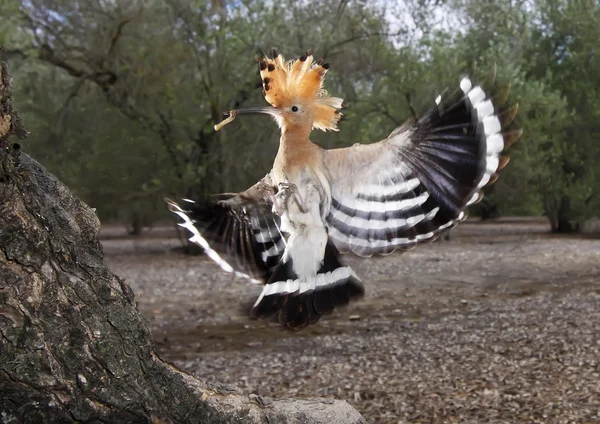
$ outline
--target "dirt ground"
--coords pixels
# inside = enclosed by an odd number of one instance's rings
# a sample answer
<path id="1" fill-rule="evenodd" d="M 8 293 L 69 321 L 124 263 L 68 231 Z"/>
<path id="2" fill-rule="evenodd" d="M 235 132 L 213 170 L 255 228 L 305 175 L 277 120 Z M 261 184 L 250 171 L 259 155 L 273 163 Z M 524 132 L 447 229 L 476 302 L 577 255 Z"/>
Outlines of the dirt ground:
<path id="1" fill-rule="evenodd" d="M 467 222 L 454 229 L 451 240 L 424 245 L 407 253 L 366 260 L 348 256 L 347 261 L 365 282 L 366 297 L 322 319 L 317 325 L 296 333 L 282 330 L 278 324 L 248 319 L 248 311 L 261 289 L 231 277 L 203 257 L 188 257 L 171 250 L 180 244 L 171 227 L 154 228 L 140 238 L 126 237 L 121 227 L 103 227 L 102 238 L 107 264 L 128 281 L 138 297 L 140 311 L 146 317 L 161 355 L 201 379 L 235 384 L 248 393 L 274 397 L 334 397 L 348 401 L 373 423 L 600 423 L 600 239 L 549 235 L 545 221 L 526 219 L 507 219 L 490 223 Z"/>

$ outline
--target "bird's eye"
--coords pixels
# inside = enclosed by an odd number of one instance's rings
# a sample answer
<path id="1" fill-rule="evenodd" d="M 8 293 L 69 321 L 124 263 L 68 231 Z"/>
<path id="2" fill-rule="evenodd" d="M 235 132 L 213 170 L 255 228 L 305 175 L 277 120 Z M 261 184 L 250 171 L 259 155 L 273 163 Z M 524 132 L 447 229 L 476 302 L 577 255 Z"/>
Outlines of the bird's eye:
<path id="1" fill-rule="evenodd" d="M 300 109 L 296 106 L 292 106 L 291 110 L 294 112 L 296 112 Z"/>

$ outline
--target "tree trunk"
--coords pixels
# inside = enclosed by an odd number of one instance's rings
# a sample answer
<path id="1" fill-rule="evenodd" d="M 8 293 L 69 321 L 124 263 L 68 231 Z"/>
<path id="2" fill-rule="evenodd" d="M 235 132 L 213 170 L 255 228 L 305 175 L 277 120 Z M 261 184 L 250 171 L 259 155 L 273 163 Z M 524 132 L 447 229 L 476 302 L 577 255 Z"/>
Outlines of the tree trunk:
<path id="1" fill-rule="evenodd" d="M 480 208 L 479 207 L 481 220 L 483 221 L 495 219 L 500 217 L 500 213 L 497 203 L 487 202 L 484 205 L 483 202 Z"/>
<path id="2" fill-rule="evenodd" d="M 245 395 L 238 389 L 230 385 L 204 383 L 182 372 L 161 359 L 155 351 L 150 333 L 137 309 L 134 295 L 125 281 L 112 273 L 103 263 L 103 254 L 98 238 L 100 223 L 92 209 L 72 195 L 68 189 L 34 160 L 20 152 L 18 144 L 9 146 L 8 136 L 25 134 L 10 106 L 9 87 L 4 64 L 0 64 L 0 404 L 1 422 L 8 423 L 291 423 L 363 423 L 364 419 L 344 401 L 322 399 L 280 400 Z"/>
<path id="3" fill-rule="evenodd" d="M 547 211 L 547 215 L 549 219 L 552 233 L 575 233 L 580 231 L 580 226 L 577 220 L 573 218 L 573 211 L 571 205 L 571 201 L 569 197 L 563 195 L 555 211 Z"/>

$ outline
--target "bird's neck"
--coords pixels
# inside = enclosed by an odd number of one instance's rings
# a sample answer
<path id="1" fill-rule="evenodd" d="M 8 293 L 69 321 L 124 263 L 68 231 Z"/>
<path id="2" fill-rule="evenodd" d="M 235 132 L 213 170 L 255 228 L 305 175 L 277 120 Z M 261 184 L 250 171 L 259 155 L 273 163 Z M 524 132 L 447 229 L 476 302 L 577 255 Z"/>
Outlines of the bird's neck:
<path id="1" fill-rule="evenodd" d="M 303 169 L 314 166 L 319 157 L 319 150 L 318 146 L 311 142 L 309 138 L 311 127 L 299 127 L 285 126 L 281 135 L 279 148 L 274 165 L 275 179 L 278 181 L 295 181 L 296 177 L 301 173 Z"/>
<path id="2" fill-rule="evenodd" d="M 280 149 L 294 148 L 298 148 L 306 146 L 312 144 L 309 138 L 312 128 L 312 126 L 306 125 L 291 125 L 287 124 L 282 129 L 282 134 L 280 140 Z"/>

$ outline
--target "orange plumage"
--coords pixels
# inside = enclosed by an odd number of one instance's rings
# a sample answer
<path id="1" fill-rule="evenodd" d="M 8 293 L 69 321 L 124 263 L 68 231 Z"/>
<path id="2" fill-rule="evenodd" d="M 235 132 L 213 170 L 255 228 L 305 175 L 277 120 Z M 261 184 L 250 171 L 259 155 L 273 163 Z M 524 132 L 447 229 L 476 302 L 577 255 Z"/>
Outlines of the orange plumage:
<path id="1" fill-rule="evenodd" d="M 327 92 L 323 87 L 324 78 L 329 66 L 321 61 L 314 61 L 313 56 L 308 53 L 295 60 L 286 61 L 280 53 L 274 51 L 273 58 L 264 57 L 259 63 L 260 67 L 260 75 L 263 82 L 263 93 L 267 102 L 278 109 L 283 110 L 297 104 L 303 105 L 311 118 L 313 127 L 324 131 L 329 130 L 338 131 L 337 124 L 341 116 L 340 110 L 344 99 L 329 96 Z"/>

